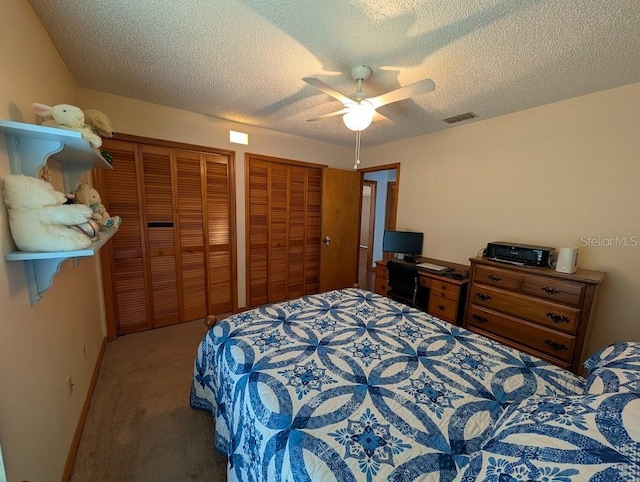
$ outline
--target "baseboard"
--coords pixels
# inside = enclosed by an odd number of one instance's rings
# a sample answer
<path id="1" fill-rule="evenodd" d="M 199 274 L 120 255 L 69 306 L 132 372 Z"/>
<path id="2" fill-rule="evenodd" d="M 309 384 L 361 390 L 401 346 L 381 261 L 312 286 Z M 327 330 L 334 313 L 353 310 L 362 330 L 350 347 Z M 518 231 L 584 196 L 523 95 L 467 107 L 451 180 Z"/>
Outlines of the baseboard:
<path id="1" fill-rule="evenodd" d="M 88 389 L 71 444 L 61 480 L 65 482 L 69 480 L 78 448 L 81 436 L 88 412 L 102 362 L 104 353 L 107 343 L 107 338 L 103 338 L 99 353 L 94 368 Z"/>

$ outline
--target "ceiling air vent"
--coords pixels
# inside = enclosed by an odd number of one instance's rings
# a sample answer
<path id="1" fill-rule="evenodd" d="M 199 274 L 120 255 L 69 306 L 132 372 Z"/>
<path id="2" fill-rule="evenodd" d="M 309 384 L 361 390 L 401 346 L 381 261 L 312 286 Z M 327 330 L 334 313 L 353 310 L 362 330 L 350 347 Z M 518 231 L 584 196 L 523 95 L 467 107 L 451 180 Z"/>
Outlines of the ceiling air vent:
<path id="1" fill-rule="evenodd" d="M 466 112 L 468 113 L 465 113 L 454 116 L 444 119 L 444 122 L 451 124 L 463 121 L 477 117 L 477 115 L 471 112 Z"/>

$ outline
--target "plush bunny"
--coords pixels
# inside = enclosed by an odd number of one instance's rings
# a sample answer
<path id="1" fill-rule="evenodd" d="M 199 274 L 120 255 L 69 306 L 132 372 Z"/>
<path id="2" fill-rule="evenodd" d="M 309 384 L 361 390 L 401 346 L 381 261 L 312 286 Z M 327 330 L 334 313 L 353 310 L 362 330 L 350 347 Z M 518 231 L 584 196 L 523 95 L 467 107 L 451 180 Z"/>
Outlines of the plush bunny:
<path id="1" fill-rule="evenodd" d="M 79 108 L 75 106 L 67 104 L 59 104 L 52 107 L 43 104 L 33 103 L 32 107 L 35 113 L 46 118 L 53 118 L 42 123 L 43 125 L 77 131 L 81 133 L 82 137 L 87 141 L 95 148 L 100 148 L 102 144 L 102 139 L 92 131 L 90 127 L 85 124 L 85 119 L 83 111 Z"/>
<path id="2" fill-rule="evenodd" d="M 63 193 L 55 191 L 51 184 L 41 179 L 23 175 L 9 175 L 4 180 L 4 201 L 7 208 L 11 233 L 17 248 L 22 251 L 41 251 L 45 252 L 70 251 L 88 248 L 91 244 L 91 236 L 72 228 L 76 225 L 82 225 L 88 222 L 92 213 L 89 207 L 81 204 L 73 205 L 64 205 L 66 198 Z"/>
<path id="3" fill-rule="evenodd" d="M 85 123 L 94 133 L 102 138 L 112 138 L 114 134 L 110 119 L 101 111 L 93 109 L 85 109 L 83 111 L 85 118 Z"/>

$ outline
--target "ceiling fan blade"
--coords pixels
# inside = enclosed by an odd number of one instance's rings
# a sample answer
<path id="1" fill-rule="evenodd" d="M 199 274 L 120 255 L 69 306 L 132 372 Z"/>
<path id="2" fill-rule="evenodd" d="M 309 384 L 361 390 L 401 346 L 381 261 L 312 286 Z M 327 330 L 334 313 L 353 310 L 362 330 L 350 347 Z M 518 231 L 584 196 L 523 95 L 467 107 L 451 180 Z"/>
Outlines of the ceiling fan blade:
<path id="1" fill-rule="evenodd" d="M 317 117 L 311 119 L 307 119 L 307 122 L 314 122 L 319 120 L 336 116 L 344 114 L 348 112 L 348 109 L 345 108 L 338 111 L 333 112 L 321 115 Z"/>
<path id="2" fill-rule="evenodd" d="M 345 96 L 327 84 L 320 80 L 316 78 L 312 77 L 305 77 L 301 80 L 316 88 L 339 101 L 344 104 L 353 102 L 354 101 Z"/>
<path id="3" fill-rule="evenodd" d="M 367 99 L 374 107 L 376 109 L 382 106 L 402 100 L 420 95 L 435 90 L 435 83 L 430 79 L 425 79 L 414 83 L 375 97 Z"/>
<path id="4" fill-rule="evenodd" d="M 372 122 L 387 121 L 391 123 L 393 123 L 393 121 L 392 120 L 376 111 L 375 112 L 372 121 Z"/>

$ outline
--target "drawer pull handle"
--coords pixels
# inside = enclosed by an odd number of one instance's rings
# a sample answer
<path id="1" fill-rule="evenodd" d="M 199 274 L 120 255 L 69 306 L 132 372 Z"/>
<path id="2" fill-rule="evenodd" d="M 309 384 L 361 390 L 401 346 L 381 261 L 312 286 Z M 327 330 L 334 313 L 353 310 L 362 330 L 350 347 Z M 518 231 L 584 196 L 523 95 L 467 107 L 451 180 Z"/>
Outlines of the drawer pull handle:
<path id="1" fill-rule="evenodd" d="M 491 274 L 488 277 L 491 281 L 498 282 L 502 280 L 503 279 L 499 276 Z"/>
<path id="2" fill-rule="evenodd" d="M 472 317 L 474 319 L 478 322 L 480 323 L 484 323 L 488 322 L 488 319 L 485 317 L 477 314 L 473 314 Z"/>
<path id="3" fill-rule="evenodd" d="M 442 311 L 446 309 L 446 306 L 442 304 L 440 304 L 439 303 L 438 308 Z"/>
<path id="4" fill-rule="evenodd" d="M 544 343 L 550 346 L 552 349 L 557 351 L 568 350 L 567 346 L 561 343 L 555 342 L 549 339 L 546 339 Z"/>
<path id="5" fill-rule="evenodd" d="M 546 315 L 549 318 L 554 322 L 557 323 L 562 323 L 562 322 L 566 323 L 570 323 L 571 321 L 569 318 L 563 315 L 556 314 L 552 312 L 547 312 Z"/>
<path id="6" fill-rule="evenodd" d="M 492 299 L 493 298 L 489 295 L 479 292 L 477 292 L 476 295 L 480 300 L 485 301 Z"/>
<path id="7" fill-rule="evenodd" d="M 543 290 L 545 293 L 550 294 L 557 294 L 561 292 L 560 290 L 553 288 L 545 286 L 544 286 L 540 289 Z"/>

